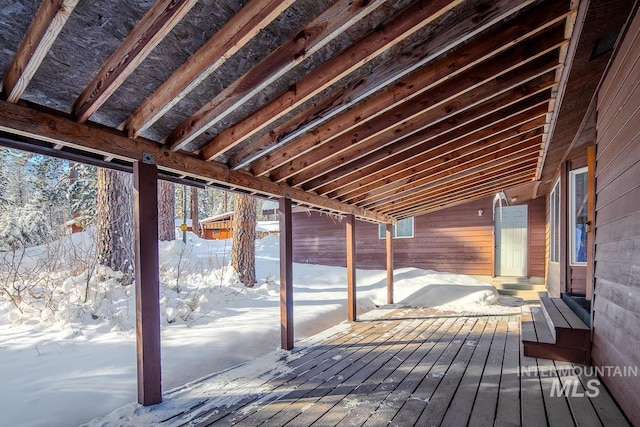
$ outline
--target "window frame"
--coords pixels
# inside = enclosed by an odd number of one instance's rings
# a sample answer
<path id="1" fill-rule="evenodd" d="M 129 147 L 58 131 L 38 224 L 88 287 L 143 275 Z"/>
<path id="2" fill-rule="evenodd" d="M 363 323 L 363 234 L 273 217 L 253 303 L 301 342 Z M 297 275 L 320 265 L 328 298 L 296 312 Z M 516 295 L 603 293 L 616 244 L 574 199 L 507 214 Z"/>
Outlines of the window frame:
<path id="1" fill-rule="evenodd" d="M 398 221 L 398 225 L 403 221 L 410 221 L 411 225 L 411 235 L 407 235 L 399 236 L 397 234 L 397 226 L 393 224 L 392 231 L 392 239 L 409 239 L 415 237 L 415 224 L 414 217 L 410 217 Z M 379 224 L 378 235 L 378 239 L 386 239 L 386 224 Z"/>
<path id="2" fill-rule="evenodd" d="M 586 167 L 587 166 L 570 171 L 569 173 L 568 194 L 569 192 L 568 208 L 569 212 L 568 219 L 569 257 L 569 266 L 586 266 L 588 261 L 576 261 L 577 256 L 576 249 L 576 202 L 575 198 L 576 194 L 575 186 L 576 180 L 576 176 L 583 174 L 585 175 L 585 179 L 587 179 L 588 168 Z M 587 187 L 585 184 L 584 197 L 588 197 L 587 192 Z M 586 228 L 584 232 L 586 235 Z"/>
<path id="3" fill-rule="evenodd" d="M 561 217 L 560 209 L 561 193 L 560 182 L 558 178 L 555 183 L 550 194 L 549 203 L 549 225 L 550 223 L 549 261 L 555 263 L 560 263 L 560 233 L 561 223 L 560 219 Z"/>

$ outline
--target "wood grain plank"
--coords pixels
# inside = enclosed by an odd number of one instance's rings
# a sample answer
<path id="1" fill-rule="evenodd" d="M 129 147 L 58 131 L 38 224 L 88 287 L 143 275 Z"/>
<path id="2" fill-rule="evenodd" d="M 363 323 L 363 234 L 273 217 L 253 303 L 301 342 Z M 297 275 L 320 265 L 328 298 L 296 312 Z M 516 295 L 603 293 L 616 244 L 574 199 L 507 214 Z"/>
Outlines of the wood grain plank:
<path id="1" fill-rule="evenodd" d="M 123 125 L 130 137 L 137 137 L 159 119 L 210 75 L 220 68 L 223 64 L 256 36 L 262 29 L 268 25 L 293 3 L 293 0 L 255 0 L 248 3 L 236 14 L 165 81 L 130 115 Z"/>
<path id="2" fill-rule="evenodd" d="M 295 87 L 289 90 L 261 108 L 255 113 L 222 132 L 202 149 L 203 159 L 210 160 L 234 147 L 311 98 L 390 48 L 394 46 L 457 6 L 462 0 L 437 0 L 429 3 L 411 6 L 388 22 L 384 29 L 373 32 L 330 60 L 322 64 L 296 83 Z M 191 127 L 193 120 L 187 123 L 188 127 L 178 127 L 169 141 L 174 145 L 188 136 L 208 129 L 208 123 L 198 123 Z M 180 134 L 180 139 L 175 138 Z"/>
<path id="3" fill-rule="evenodd" d="M 100 69 L 84 89 L 76 100 L 73 107 L 73 114 L 79 123 L 85 122 L 117 89 L 135 70 L 153 50 L 171 31 L 182 19 L 195 4 L 197 0 L 157 0 L 156 2 Z"/>
<path id="4" fill-rule="evenodd" d="M 521 404 L 519 395 L 520 391 L 520 345 L 521 341 L 517 322 L 508 322 L 508 328 L 501 375 L 495 422 L 495 426 L 512 426 L 519 425 L 521 421 Z"/>
<path id="5" fill-rule="evenodd" d="M 367 211 L 361 208 L 270 181 L 258 178 L 246 172 L 240 171 L 231 171 L 225 164 L 204 161 L 188 154 L 177 152 L 170 155 L 155 142 L 141 138 L 133 140 L 124 136 L 121 132 L 92 123 L 76 123 L 68 117 L 57 113 L 43 112 L 21 105 L 0 101 L 0 130 L 12 135 L 17 135 L 54 144 L 58 144 L 131 162 L 141 159 L 143 152 L 152 154 L 159 169 L 177 173 L 181 175 L 228 184 L 235 188 L 251 190 L 272 197 L 288 196 L 299 204 L 312 206 L 345 213 L 352 213 L 359 217 L 367 218 L 379 223 L 396 222 L 395 218 Z"/>
<path id="6" fill-rule="evenodd" d="M 79 0 L 46 0 L 41 2 L 35 16 L 8 67 L 2 81 L 2 91 L 3 97 L 6 101 L 14 103 L 19 100 L 65 24 Z"/>
<path id="7" fill-rule="evenodd" d="M 552 392 L 560 380 L 558 376 L 554 362 L 550 360 L 537 358 L 538 371 L 540 378 L 541 387 L 547 413 L 547 422 L 550 427 L 569 427 L 575 425 L 566 397 Z"/>

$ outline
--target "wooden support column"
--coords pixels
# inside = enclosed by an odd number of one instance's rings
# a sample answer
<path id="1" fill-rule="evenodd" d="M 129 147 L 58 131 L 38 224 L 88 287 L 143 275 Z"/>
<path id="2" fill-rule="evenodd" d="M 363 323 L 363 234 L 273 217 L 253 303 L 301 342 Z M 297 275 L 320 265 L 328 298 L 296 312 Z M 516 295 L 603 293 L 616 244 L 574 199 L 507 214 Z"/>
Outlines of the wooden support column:
<path id="1" fill-rule="evenodd" d="M 570 283 L 568 279 L 571 271 L 569 263 L 568 235 L 569 235 L 568 225 L 569 211 L 568 213 L 569 201 L 569 181 L 569 168 L 567 162 L 563 162 L 560 171 L 560 231 L 559 235 L 560 243 L 560 251 L 559 255 L 560 263 L 560 293 L 570 292 Z"/>
<path id="2" fill-rule="evenodd" d="M 157 178 L 157 168 L 153 161 L 153 157 L 145 154 L 143 162 L 138 161 L 133 163 L 134 183 L 134 217 L 135 239 L 135 278 L 136 312 L 137 367 L 138 383 L 138 402 L 145 406 L 156 404 L 162 402 L 161 369 L 159 279 L 158 221 Z"/>
<path id="3" fill-rule="evenodd" d="M 587 147 L 587 163 L 588 167 L 587 176 L 587 220 L 588 218 L 587 247 L 586 300 L 592 300 L 594 291 L 595 281 L 595 197 L 596 199 L 595 182 L 596 154 L 596 146 L 592 145 Z"/>
<path id="4" fill-rule="evenodd" d="M 347 316 L 349 321 L 356 321 L 356 267 L 355 259 L 356 255 L 355 234 L 355 216 L 352 214 L 346 216 L 346 242 L 347 274 Z"/>
<path id="5" fill-rule="evenodd" d="M 394 280 L 393 273 L 394 268 L 393 251 L 393 226 L 390 222 L 386 226 L 385 234 L 386 242 L 386 258 L 387 280 L 387 304 L 394 304 L 393 291 Z"/>
<path id="6" fill-rule="evenodd" d="M 292 236 L 292 203 L 290 198 L 283 197 L 279 199 L 279 227 L 280 249 L 280 302 L 281 324 L 281 347 L 286 350 L 291 350 L 294 346 L 293 302 Z"/>

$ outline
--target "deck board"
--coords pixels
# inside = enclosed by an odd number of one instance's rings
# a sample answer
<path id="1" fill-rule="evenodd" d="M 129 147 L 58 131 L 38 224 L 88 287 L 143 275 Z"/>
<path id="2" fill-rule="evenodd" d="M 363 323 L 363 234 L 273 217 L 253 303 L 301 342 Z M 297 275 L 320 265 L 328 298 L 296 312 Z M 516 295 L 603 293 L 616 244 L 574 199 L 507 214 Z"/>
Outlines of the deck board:
<path id="1" fill-rule="evenodd" d="M 553 395 L 553 388 L 566 383 L 574 384 L 580 394 L 591 390 L 591 378 L 574 364 L 524 357 L 518 315 L 484 315 L 480 313 L 451 314 L 432 310 L 402 308 L 382 318 L 353 323 L 352 327 L 295 349 L 287 360 L 288 372 L 277 375 L 266 373 L 247 379 L 247 394 L 229 404 L 216 407 L 196 402 L 191 413 L 180 413 L 169 418 L 160 426 L 363 426 L 406 425 L 445 426 L 589 426 L 630 425 L 603 386 L 596 396 Z M 252 383 L 266 385 L 254 393 L 249 388 Z M 235 392 L 225 390 L 222 394 Z"/>

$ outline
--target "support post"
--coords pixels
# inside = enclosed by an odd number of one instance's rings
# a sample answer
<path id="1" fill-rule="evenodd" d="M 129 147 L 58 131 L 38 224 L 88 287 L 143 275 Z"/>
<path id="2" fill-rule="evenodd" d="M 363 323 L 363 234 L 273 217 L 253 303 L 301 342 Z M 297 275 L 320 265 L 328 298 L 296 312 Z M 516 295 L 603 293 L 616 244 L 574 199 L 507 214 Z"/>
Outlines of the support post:
<path id="1" fill-rule="evenodd" d="M 156 404 L 162 402 L 161 369 L 159 279 L 158 222 L 157 169 L 152 159 L 145 159 L 145 163 L 138 161 L 133 164 L 134 182 L 134 217 L 135 239 L 135 278 L 136 312 L 137 372 L 138 379 L 138 402 L 145 406 Z"/>
<path id="2" fill-rule="evenodd" d="M 587 147 L 587 162 L 588 166 L 587 177 L 587 217 L 588 221 L 587 230 L 587 252 L 586 299 L 591 301 L 593 297 L 595 282 L 595 197 L 596 197 L 595 184 L 596 152 L 596 145 L 591 145 Z"/>
<path id="3" fill-rule="evenodd" d="M 560 175 L 560 231 L 559 235 L 560 243 L 560 252 L 559 256 L 560 266 L 560 294 L 570 291 L 570 274 L 568 240 L 569 231 L 568 226 L 569 222 L 568 217 L 570 213 L 568 212 L 569 204 L 569 166 L 566 161 L 561 164 Z"/>
<path id="4" fill-rule="evenodd" d="M 281 324 L 281 347 L 286 350 L 291 350 L 294 346 L 293 302 L 292 234 L 292 203 L 290 198 L 283 197 L 279 199 L 279 227 L 280 249 L 280 302 Z"/>
<path id="5" fill-rule="evenodd" d="M 386 245 L 386 258 L 387 280 L 387 304 L 394 304 L 394 299 L 393 293 L 394 279 L 393 272 L 394 268 L 393 251 L 393 225 L 387 222 L 385 231 Z"/>
<path id="6" fill-rule="evenodd" d="M 355 240 L 355 216 L 351 214 L 346 216 L 346 242 L 347 274 L 347 316 L 349 321 L 356 321 L 356 267 L 355 259 L 356 255 Z"/>

